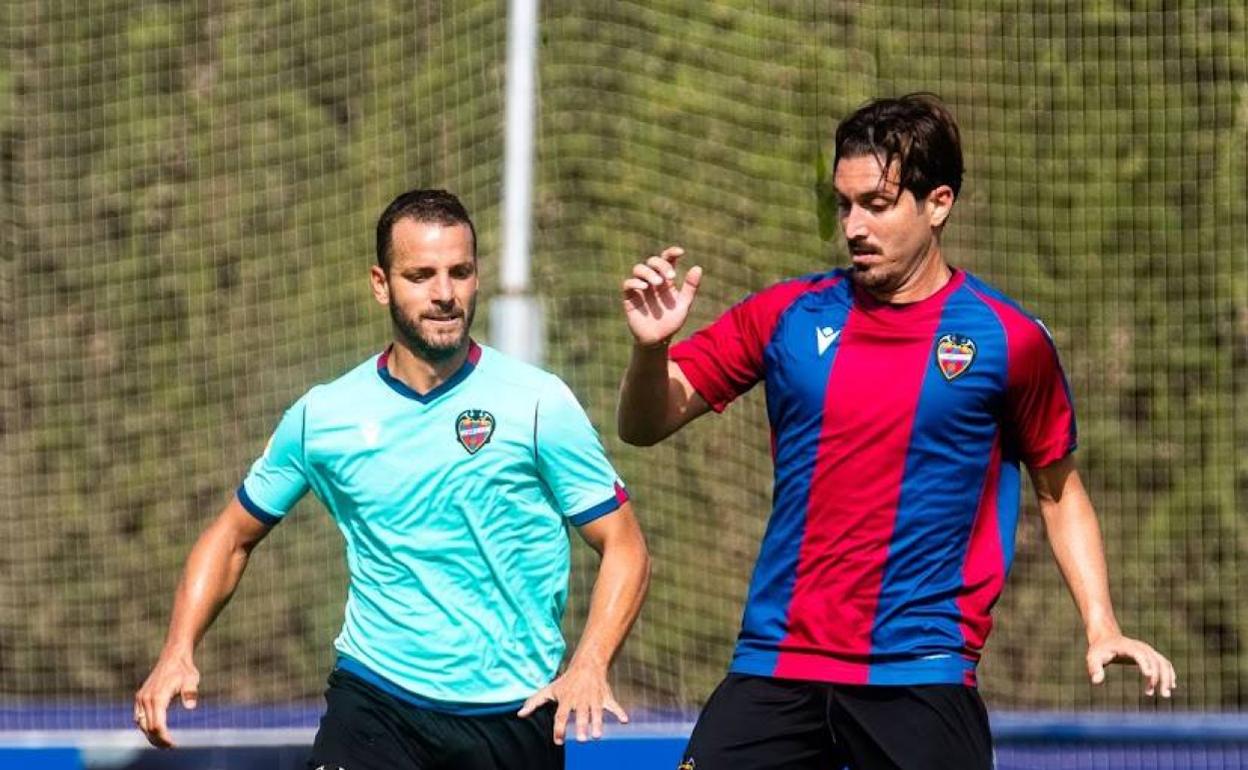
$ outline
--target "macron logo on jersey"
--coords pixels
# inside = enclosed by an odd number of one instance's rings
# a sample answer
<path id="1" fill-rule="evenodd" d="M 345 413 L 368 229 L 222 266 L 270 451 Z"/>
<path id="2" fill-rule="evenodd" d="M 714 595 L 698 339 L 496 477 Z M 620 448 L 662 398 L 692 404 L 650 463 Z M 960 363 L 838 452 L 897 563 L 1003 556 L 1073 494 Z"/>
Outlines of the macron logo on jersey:
<path id="1" fill-rule="evenodd" d="M 818 355 L 822 356 L 827 350 L 837 339 L 842 332 L 829 326 L 825 327 L 817 327 L 816 332 L 818 351 Z"/>

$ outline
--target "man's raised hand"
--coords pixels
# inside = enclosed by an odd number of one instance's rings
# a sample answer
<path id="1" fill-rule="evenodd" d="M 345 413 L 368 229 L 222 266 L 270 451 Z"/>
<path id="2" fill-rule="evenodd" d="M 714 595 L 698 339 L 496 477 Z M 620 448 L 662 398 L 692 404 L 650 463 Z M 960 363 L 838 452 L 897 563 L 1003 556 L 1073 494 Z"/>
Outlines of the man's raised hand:
<path id="1" fill-rule="evenodd" d="M 634 265 L 631 274 L 622 284 L 623 301 L 628 325 L 638 344 L 644 347 L 653 347 L 666 344 L 683 326 L 696 293 L 702 276 L 701 266 L 695 266 L 689 269 L 681 286 L 677 289 L 675 264 L 685 252 L 680 246 L 669 246 L 660 253 Z"/>

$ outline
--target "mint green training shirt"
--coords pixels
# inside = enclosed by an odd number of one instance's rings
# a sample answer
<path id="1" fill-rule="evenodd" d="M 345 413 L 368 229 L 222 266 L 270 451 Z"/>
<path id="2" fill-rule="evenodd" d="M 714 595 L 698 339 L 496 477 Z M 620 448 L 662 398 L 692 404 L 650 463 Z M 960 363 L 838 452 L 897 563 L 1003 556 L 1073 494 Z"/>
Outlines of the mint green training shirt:
<path id="1" fill-rule="evenodd" d="M 558 377 L 472 342 L 467 362 L 453 377 L 426 395 L 419 395 L 389 374 L 383 352 L 332 382 L 312 388 L 285 413 L 263 455 L 254 464 L 237 492 L 241 503 L 262 522 L 275 525 L 309 489 L 325 505 L 345 538 L 350 581 L 343 628 L 335 641 L 341 667 L 415 704 L 460 713 L 488 713 L 510 709 L 552 680 L 566 647 L 559 627 L 565 606 L 570 559 L 566 523 L 578 526 L 615 511 L 628 497 L 585 413 L 567 386 Z"/>

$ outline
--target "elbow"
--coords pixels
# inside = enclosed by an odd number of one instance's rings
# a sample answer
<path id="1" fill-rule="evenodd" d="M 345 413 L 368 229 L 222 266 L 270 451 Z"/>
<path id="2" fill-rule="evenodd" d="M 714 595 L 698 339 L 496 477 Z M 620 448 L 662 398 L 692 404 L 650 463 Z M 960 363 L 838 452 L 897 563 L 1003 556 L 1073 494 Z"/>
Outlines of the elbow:
<path id="1" fill-rule="evenodd" d="M 649 447 L 658 443 L 662 438 L 656 435 L 651 435 L 620 424 L 618 427 L 618 432 L 620 437 L 623 442 L 629 445 L 639 447 Z"/>
<path id="2" fill-rule="evenodd" d="M 663 433 L 653 430 L 649 430 L 637 421 L 628 419 L 622 410 L 618 410 L 617 415 L 617 431 L 621 440 L 628 445 L 639 447 L 647 447 L 655 445 L 665 437 Z"/>

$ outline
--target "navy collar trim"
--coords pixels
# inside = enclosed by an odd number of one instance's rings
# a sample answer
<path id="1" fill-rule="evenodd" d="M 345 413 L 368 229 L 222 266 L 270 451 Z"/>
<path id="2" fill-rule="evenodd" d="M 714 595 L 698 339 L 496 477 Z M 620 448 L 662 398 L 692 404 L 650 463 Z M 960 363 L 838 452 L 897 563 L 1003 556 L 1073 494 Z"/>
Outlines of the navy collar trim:
<path id="1" fill-rule="evenodd" d="M 423 404 L 427 404 L 453 389 L 474 371 L 481 358 L 482 349 L 475 341 L 470 339 L 467 357 L 459 369 L 449 378 L 425 394 L 421 394 L 391 374 L 388 369 L 388 361 L 393 348 L 393 343 L 377 358 L 377 372 L 382 381 L 398 394 Z"/>

